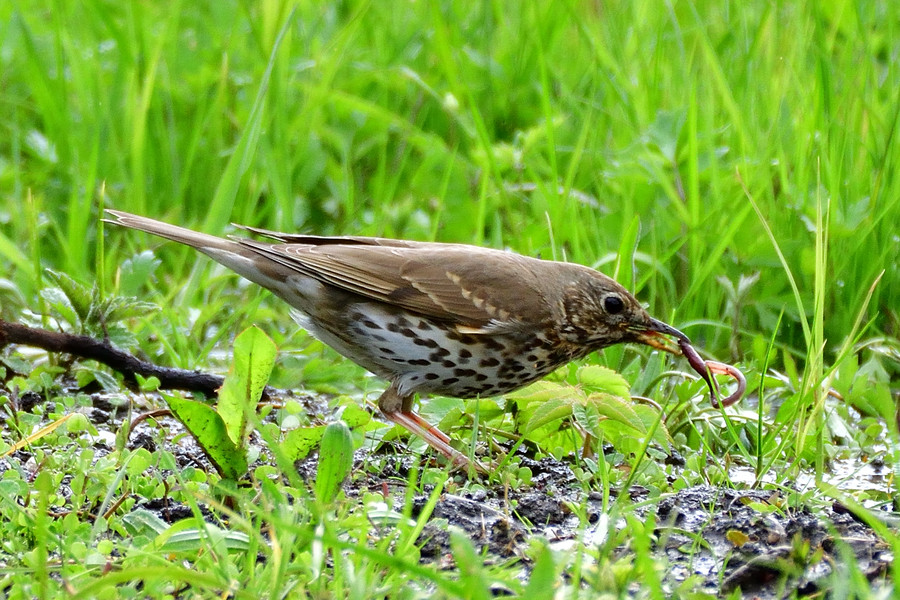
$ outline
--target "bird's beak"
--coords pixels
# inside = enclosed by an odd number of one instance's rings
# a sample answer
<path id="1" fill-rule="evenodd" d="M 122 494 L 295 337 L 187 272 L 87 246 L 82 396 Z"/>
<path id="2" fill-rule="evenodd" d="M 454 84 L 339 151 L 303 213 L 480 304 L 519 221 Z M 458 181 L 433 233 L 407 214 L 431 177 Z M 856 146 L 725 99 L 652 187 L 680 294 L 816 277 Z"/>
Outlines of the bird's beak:
<path id="1" fill-rule="evenodd" d="M 677 355 L 683 354 L 680 349 L 667 344 L 668 340 L 665 336 L 673 336 L 678 340 L 690 344 L 689 338 L 682 332 L 656 319 L 650 318 L 648 326 L 635 331 L 635 341 L 645 344 L 657 349 Z"/>

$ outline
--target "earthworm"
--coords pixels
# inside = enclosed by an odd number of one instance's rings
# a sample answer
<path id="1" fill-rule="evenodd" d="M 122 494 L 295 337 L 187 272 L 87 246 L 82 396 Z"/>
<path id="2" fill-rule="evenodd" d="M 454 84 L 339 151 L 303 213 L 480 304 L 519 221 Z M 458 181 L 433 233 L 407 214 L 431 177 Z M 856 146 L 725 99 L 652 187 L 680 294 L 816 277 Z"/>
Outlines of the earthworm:
<path id="1" fill-rule="evenodd" d="M 734 366 L 715 361 L 704 361 L 686 339 L 678 339 L 679 347 L 693 369 L 705 380 L 710 389 L 712 405 L 717 408 L 726 407 L 738 402 L 746 390 L 746 380 L 743 374 Z M 719 401 L 716 395 L 718 388 L 718 383 L 711 377 L 710 373 L 725 374 L 735 379 L 737 383 L 737 388 L 729 397 Z"/>

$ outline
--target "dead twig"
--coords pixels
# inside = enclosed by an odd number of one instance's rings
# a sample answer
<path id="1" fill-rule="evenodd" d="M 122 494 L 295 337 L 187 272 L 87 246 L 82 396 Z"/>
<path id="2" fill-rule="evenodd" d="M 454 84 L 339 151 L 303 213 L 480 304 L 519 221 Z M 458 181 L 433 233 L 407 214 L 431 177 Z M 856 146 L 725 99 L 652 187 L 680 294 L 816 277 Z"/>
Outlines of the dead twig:
<path id="1" fill-rule="evenodd" d="M 109 343 L 86 336 L 46 330 L 0 320 L 0 348 L 13 344 L 30 346 L 40 348 L 50 352 L 70 354 L 83 359 L 95 360 L 121 373 L 129 387 L 137 389 L 137 375 L 147 378 L 155 377 L 159 380 L 161 389 L 175 389 L 201 393 L 210 397 L 215 397 L 224 380 L 221 376 L 196 371 L 160 366 L 140 359 L 129 353 L 116 348 Z M 263 395 L 272 395 L 275 391 L 267 388 Z"/>

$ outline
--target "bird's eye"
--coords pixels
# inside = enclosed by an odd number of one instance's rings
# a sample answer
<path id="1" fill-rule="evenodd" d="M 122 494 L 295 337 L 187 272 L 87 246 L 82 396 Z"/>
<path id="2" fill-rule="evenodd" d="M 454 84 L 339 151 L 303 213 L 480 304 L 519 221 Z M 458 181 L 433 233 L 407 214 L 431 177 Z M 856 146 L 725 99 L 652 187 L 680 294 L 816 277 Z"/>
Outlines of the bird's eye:
<path id="1" fill-rule="evenodd" d="M 621 312 L 625 307 L 623 300 L 618 296 L 614 295 L 610 295 L 605 298 L 603 302 L 604 308 L 608 314 L 617 314 Z"/>

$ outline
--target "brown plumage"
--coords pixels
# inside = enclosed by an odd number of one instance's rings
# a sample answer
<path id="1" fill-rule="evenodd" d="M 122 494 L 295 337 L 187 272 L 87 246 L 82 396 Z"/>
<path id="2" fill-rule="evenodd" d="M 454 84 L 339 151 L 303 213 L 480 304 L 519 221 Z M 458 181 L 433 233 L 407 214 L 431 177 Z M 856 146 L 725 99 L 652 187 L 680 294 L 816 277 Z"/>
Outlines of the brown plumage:
<path id="1" fill-rule="evenodd" d="M 391 383 L 377 403 L 386 417 L 417 434 L 458 465 L 468 464 L 467 458 L 451 447 L 447 436 L 424 421 L 411 408 L 416 392 L 463 398 L 504 394 L 537 380 L 567 362 L 618 342 L 638 342 L 678 354 L 679 350 L 665 344 L 664 334 L 688 342 L 683 333 L 649 316 L 632 295 L 612 279 L 582 265 L 533 259 L 512 253 L 464 245 L 359 237 L 320 237 L 280 233 L 248 227 L 243 229 L 275 240 L 270 242 L 237 237 L 221 238 L 111 209 L 112 222 L 192 246 L 248 279 L 272 291 L 294 308 L 301 326 L 345 356 Z"/>

